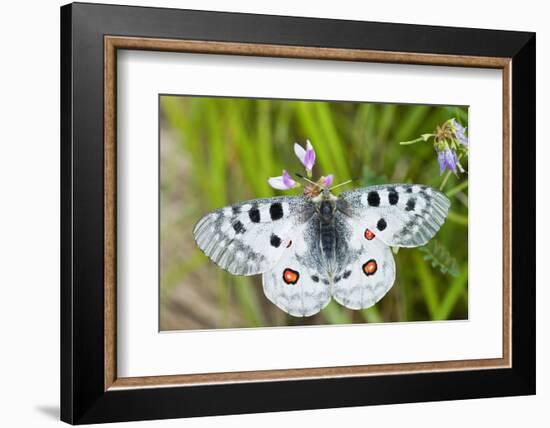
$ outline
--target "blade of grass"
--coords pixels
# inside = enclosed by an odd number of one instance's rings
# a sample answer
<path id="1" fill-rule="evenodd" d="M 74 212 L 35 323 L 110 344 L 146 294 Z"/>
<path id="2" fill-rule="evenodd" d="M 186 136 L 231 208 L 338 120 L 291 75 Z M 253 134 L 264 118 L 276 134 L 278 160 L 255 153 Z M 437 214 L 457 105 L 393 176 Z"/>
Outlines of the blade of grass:
<path id="1" fill-rule="evenodd" d="M 340 138 L 334 124 L 335 121 L 333 117 L 328 102 L 315 102 L 314 106 L 318 120 L 318 123 L 324 135 L 324 141 L 328 146 L 332 159 L 333 164 L 335 169 L 341 180 L 348 179 L 350 178 L 348 166 Z"/>
<path id="2" fill-rule="evenodd" d="M 259 170 L 267 174 L 273 173 L 275 170 L 273 163 L 271 133 L 272 128 L 271 123 L 271 102 L 267 100 L 258 100 L 256 106 L 258 119 L 256 129 L 256 138 L 255 145 L 257 156 Z M 267 185 L 265 196 L 270 196 L 273 194 L 272 189 Z"/>
<path id="3" fill-rule="evenodd" d="M 417 251 L 414 254 L 416 269 L 418 275 L 423 296 L 431 319 L 435 319 L 439 302 L 436 283 L 428 269 L 426 262 L 422 259 L 421 253 Z"/>
<path id="4" fill-rule="evenodd" d="M 342 308 L 333 300 L 320 312 L 330 324 L 348 324 L 351 320 L 347 316 Z"/>
<path id="5" fill-rule="evenodd" d="M 405 113 L 394 136 L 394 137 L 397 142 L 409 140 L 411 136 L 414 136 L 418 134 L 417 130 L 430 110 L 429 106 L 421 106 L 414 106 L 414 108 L 409 108 L 405 109 Z"/>
<path id="6" fill-rule="evenodd" d="M 377 306 L 372 306 L 372 307 L 365 309 L 361 310 L 361 313 L 363 317 L 367 322 L 372 323 L 379 323 L 383 322 L 383 319 Z"/>
<path id="7" fill-rule="evenodd" d="M 468 227 L 468 217 L 464 215 L 460 214 L 457 213 L 453 211 L 449 211 L 447 216 L 448 220 L 457 224 Z"/>
<path id="8" fill-rule="evenodd" d="M 161 287 L 163 293 L 168 292 L 173 287 L 181 283 L 185 278 L 189 274 L 196 270 L 209 260 L 207 258 L 202 252 L 197 249 L 181 263 L 172 265 L 170 269 L 163 275 L 162 279 L 163 287 Z"/>
<path id="9" fill-rule="evenodd" d="M 463 182 L 449 190 L 445 192 L 448 197 L 452 197 L 453 196 L 464 189 L 468 187 L 468 180 L 467 180 Z"/>
<path id="10" fill-rule="evenodd" d="M 229 320 L 230 298 L 230 288 L 228 285 L 227 277 L 224 272 L 219 271 L 217 272 L 218 292 L 218 306 L 221 312 L 219 321 L 221 327 L 229 327 Z"/>
<path id="11" fill-rule="evenodd" d="M 376 111 L 373 105 L 364 103 L 360 105 L 357 110 L 356 116 L 353 122 L 352 135 L 351 140 L 353 144 L 350 151 L 353 164 L 352 173 L 356 174 L 363 170 L 364 165 L 367 165 L 371 164 L 372 155 L 371 151 L 366 149 L 368 145 L 373 138 L 372 126 L 375 122 Z"/>
<path id="12" fill-rule="evenodd" d="M 389 104 L 387 105 L 381 106 L 381 115 L 380 119 L 379 126 L 378 138 L 382 141 L 386 141 L 391 130 L 394 125 L 395 120 L 395 116 L 397 109 L 397 105 L 393 104 Z"/>
<path id="13" fill-rule="evenodd" d="M 271 190 L 267 183 L 267 179 L 259 179 L 257 174 L 258 170 L 256 151 L 254 147 L 254 143 L 247 131 L 248 127 L 245 124 L 242 110 L 244 104 L 237 102 L 240 100 L 227 100 L 230 101 L 227 111 L 228 119 L 227 123 L 233 137 L 237 152 L 238 160 L 238 164 L 244 174 L 246 182 L 252 187 L 253 191 L 256 196 L 263 195 L 271 195 Z"/>
<path id="14" fill-rule="evenodd" d="M 305 134 L 311 141 L 315 148 L 316 154 L 324 174 L 332 172 L 337 174 L 339 178 L 350 176 L 340 146 L 333 154 L 334 145 L 338 144 L 338 138 L 331 130 L 330 119 L 326 112 L 322 113 L 324 119 L 320 119 L 316 111 L 315 103 L 307 102 L 298 102 L 295 106 L 300 126 Z M 319 120 L 323 121 L 323 126 L 320 126 Z"/>
<path id="15" fill-rule="evenodd" d="M 243 315 L 247 322 L 249 327 L 259 327 L 264 325 L 263 316 L 260 307 L 257 294 L 249 278 L 242 276 L 232 276 L 237 299 Z"/>
<path id="16" fill-rule="evenodd" d="M 219 124 L 221 120 L 217 104 L 211 102 L 206 110 L 206 123 L 208 130 L 210 148 L 209 153 L 208 177 L 207 182 L 209 187 L 209 191 L 206 196 L 208 196 L 211 202 L 211 206 L 215 208 L 226 205 L 226 192 L 225 187 L 226 173 L 225 169 L 226 165 L 224 153 L 224 141 Z"/>
<path id="17" fill-rule="evenodd" d="M 436 311 L 435 315 L 435 319 L 440 320 L 446 320 L 449 316 L 457 302 L 467 288 L 468 271 L 468 267 L 464 266 L 459 276 L 455 278 L 447 290 L 439 306 Z"/>
<path id="18" fill-rule="evenodd" d="M 186 154 L 190 155 L 193 165 L 205 165 L 205 161 L 202 150 L 200 150 L 200 137 L 197 131 L 203 127 L 196 127 L 195 125 L 198 108 L 196 100 L 192 100 L 185 104 L 181 101 L 180 97 L 168 96 L 162 96 L 160 102 L 162 111 L 170 127 L 176 131 L 178 135 L 178 147 L 182 148 Z M 201 187 L 205 185 L 204 177 L 205 173 L 203 170 L 198 170 L 193 175 L 197 184 Z M 183 109 L 184 105 L 188 105 L 188 109 Z"/>

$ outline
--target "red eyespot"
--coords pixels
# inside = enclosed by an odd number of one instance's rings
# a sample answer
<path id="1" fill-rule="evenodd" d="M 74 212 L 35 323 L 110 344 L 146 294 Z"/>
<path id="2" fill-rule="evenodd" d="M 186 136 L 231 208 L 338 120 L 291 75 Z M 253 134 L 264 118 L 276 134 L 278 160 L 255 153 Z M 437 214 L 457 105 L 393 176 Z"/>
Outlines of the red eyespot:
<path id="1" fill-rule="evenodd" d="M 365 239 L 370 240 L 372 240 L 375 236 L 375 235 L 371 230 L 367 228 L 364 233 L 364 235 Z"/>
<path id="2" fill-rule="evenodd" d="M 298 282 L 299 276 L 299 272 L 293 270 L 289 268 L 286 268 L 283 272 L 283 279 L 286 284 L 295 284 Z"/>
<path id="3" fill-rule="evenodd" d="M 370 259 L 372 260 L 367 261 L 362 267 L 364 273 L 368 276 L 375 274 L 377 270 L 377 264 L 375 260 L 374 259 Z"/>

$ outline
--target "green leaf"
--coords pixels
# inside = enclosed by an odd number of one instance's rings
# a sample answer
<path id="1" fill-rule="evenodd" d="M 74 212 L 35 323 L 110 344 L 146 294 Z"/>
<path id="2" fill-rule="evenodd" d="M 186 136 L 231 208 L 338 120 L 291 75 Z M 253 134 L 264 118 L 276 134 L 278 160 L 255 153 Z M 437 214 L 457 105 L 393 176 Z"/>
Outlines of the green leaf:
<path id="1" fill-rule="evenodd" d="M 455 277 L 459 275 L 459 270 L 457 261 L 446 247 L 436 239 L 432 239 L 428 244 L 418 248 L 424 254 L 423 261 L 430 261 L 432 268 L 437 268 L 444 274 L 449 274 Z"/>

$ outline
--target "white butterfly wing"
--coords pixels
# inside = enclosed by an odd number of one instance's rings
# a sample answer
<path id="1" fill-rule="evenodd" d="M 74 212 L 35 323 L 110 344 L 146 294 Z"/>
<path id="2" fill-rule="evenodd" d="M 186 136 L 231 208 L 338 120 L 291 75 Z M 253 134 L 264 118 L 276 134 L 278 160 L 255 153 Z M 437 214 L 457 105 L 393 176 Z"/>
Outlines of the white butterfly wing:
<path id="1" fill-rule="evenodd" d="M 337 239 L 337 253 L 336 257 L 337 267 L 332 277 L 331 286 L 332 295 L 337 302 L 344 306 L 355 310 L 369 307 L 374 305 L 389 291 L 395 280 L 395 263 L 390 247 L 380 239 L 371 234 L 365 234 L 366 225 L 365 221 L 350 217 L 342 213 L 337 213 L 335 220 L 337 234 L 345 239 Z"/>
<path id="2" fill-rule="evenodd" d="M 413 184 L 395 184 L 391 185 L 374 186 L 352 190 L 339 195 L 338 206 L 340 210 L 347 213 L 351 217 L 361 220 L 361 225 L 368 229 L 389 246 L 412 247 L 424 245 L 435 235 L 445 221 L 450 205 L 449 199 L 442 193 L 430 187 Z"/>
<path id="3" fill-rule="evenodd" d="M 312 316 L 324 308 L 331 300 L 329 279 L 320 262 L 320 255 L 318 225 L 312 220 L 295 228 L 291 235 L 292 244 L 284 250 L 282 257 L 273 269 L 263 274 L 263 287 L 266 297 L 279 308 L 293 316 L 299 317 Z"/>
<path id="4" fill-rule="evenodd" d="M 265 272 L 273 268 L 280 258 L 289 242 L 289 233 L 297 225 L 306 221 L 311 215 L 314 207 L 306 197 L 298 196 L 294 197 L 278 197 L 248 201 L 213 211 L 204 216 L 196 225 L 193 232 L 197 244 L 202 251 L 221 268 L 235 275 L 252 275 Z"/>

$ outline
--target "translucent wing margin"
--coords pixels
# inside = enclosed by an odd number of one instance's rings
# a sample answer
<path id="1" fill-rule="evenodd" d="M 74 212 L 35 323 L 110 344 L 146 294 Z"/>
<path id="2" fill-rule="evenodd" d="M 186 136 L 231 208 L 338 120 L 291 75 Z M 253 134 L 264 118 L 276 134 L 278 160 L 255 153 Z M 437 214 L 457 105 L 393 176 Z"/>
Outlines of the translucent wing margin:
<path id="1" fill-rule="evenodd" d="M 426 244 L 438 231 L 444 222 L 450 206 L 450 201 L 444 194 L 430 187 L 413 184 L 391 184 L 356 189 L 340 194 L 338 201 L 338 209 L 345 214 L 358 220 L 387 245 L 403 247 L 414 247 Z"/>

